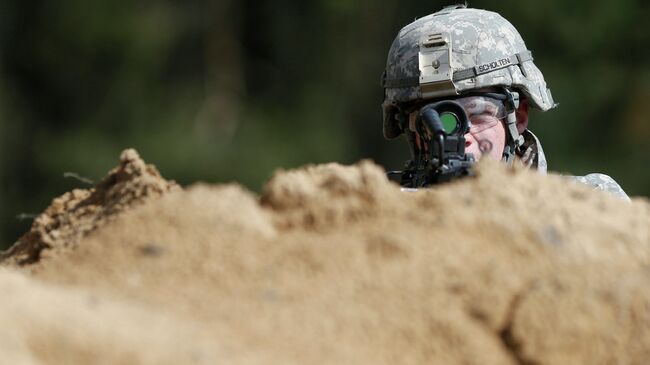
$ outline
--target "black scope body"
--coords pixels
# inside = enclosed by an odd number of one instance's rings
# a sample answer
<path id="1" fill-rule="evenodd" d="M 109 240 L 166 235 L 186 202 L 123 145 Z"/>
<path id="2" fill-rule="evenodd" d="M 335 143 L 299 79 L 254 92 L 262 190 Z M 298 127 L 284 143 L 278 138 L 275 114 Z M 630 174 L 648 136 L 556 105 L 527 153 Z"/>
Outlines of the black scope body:
<path id="1" fill-rule="evenodd" d="M 413 159 L 408 161 L 404 171 L 389 172 L 389 177 L 399 176 L 399 182 L 404 187 L 417 188 L 448 181 L 458 177 L 471 175 L 471 167 L 475 161 L 473 155 L 465 153 L 465 134 L 469 132 L 470 121 L 463 107 L 458 103 L 452 100 L 444 100 L 425 105 L 419 109 L 415 122 L 415 132 L 411 131 L 409 137 Z"/>

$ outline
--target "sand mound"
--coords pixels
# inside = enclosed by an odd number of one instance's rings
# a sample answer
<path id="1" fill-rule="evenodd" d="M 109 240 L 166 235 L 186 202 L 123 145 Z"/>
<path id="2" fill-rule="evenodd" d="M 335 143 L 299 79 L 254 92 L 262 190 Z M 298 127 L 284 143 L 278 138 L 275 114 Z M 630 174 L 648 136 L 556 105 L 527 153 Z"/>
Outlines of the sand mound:
<path id="1" fill-rule="evenodd" d="M 135 150 L 129 149 L 120 154 L 120 165 L 111 171 L 101 182 L 91 189 L 76 189 L 53 200 L 49 207 L 35 219 L 30 231 L 21 237 L 8 253 L 0 254 L 0 262 L 7 257 L 20 265 L 32 263 L 39 260 L 41 252 L 45 249 L 50 249 L 49 253 L 75 245 L 86 235 L 104 225 L 116 215 L 148 200 L 179 188 L 175 183 L 165 181 L 153 165 L 146 165 Z"/>
<path id="2" fill-rule="evenodd" d="M 627 203 L 556 176 L 545 177 L 487 162 L 480 164 L 477 177 L 418 192 L 403 192 L 386 180 L 381 169 L 368 161 L 353 166 L 323 165 L 278 173 L 266 186 L 260 199 L 237 185 L 213 186 L 201 184 L 182 190 L 165 185 L 143 203 L 116 211 L 98 227 L 57 243 L 71 248 L 52 255 L 46 253 L 59 246 L 51 243 L 29 265 L 30 278 L 12 279 L 14 292 L 30 291 L 32 286 L 55 288 L 62 304 L 69 297 L 72 314 L 85 294 L 105 299 L 111 313 L 96 310 L 92 324 L 77 323 L 77 327 L 128 353 L 133 338 L 148 341 L 146 351 L 133 353 L 133 363 L 148 361 L 143 354 L 161 354 L 162 358 L 186 359 L 187 351 L 205 354 L 203 358 L 237 363 L 510 364 L 625 363 L 644 364 L 650 356 L 650 203 L 639 198 Z M 57 348 L 60 337 L 66 338 L 66 349 L 87 348 L 105 358 L 101 342 L 85 342 L 62 328 L 57 332 L 46 332 L 35 347 L 29 336 L 0 338 L 0 347 L 18 348 L 16 354 L 43 364 L 62 363 L 59 357 L 37 357 L 39 347 Z M 148 337 L 147 325 L 158 318 L 184 327 L 180 349 L 167 346 L 167 326 Z M 47 312 L 46 318 L 36 315 L 33 324 L 56 322 L 63 312 Z M 130 328 L 116 317 L 135 322 L 131 337 L 117 338 Z M 15 268 L 18 250 L 12 250 L 4 264 Z M 142 316 L 124 303 L 152 312 Z M 36 311 L 41 304 L 30 303 L 23 312 Z M 76 357 L 68 363 L 84 363 Z M 30 301 L 27 294 L 16 300 Z M 20 327 L 14 321 L 7 328 Z"/>
<path id="3" fill-rule="evenodd" d="M 327 229 L 335 228 L 340 224 L 350 223 L 366 217 L 376 216 L 376 209 L 383 200 L 393 198 L 394 187 L 386 183 L 385 173 L 370 161 L 363 161 L 355 166 L 344 166 L 334 163 L 316 166 L 309 166 L 304 169 L 277 173 L 266 185 L 261 200 L 262 204 L 281 214 L 277 215 L 279 225 L 285 228 L 300 226 L 304 228 Z"/>
<path id="4" fill-rule="evenodd" d="M 228 356 L 228 349 L 218 348 L 214 342 L 212 347 L 199 328 L 193 327 L 191 323 L 176 321 L 173 317 L 160 314 L 150 307 L 142 307 L 137 303 L 126 301 L 117 301 L 108 297 L 79 290 L 72 290 L 35 282 L 20 275 L 2 270 L 0 274 L 0 290 L 3 294 L 3 299 L 0 303 L 0 326 L 3 330 L 0 335 L 0 363 L 6 364 L 212 364 Z"/>

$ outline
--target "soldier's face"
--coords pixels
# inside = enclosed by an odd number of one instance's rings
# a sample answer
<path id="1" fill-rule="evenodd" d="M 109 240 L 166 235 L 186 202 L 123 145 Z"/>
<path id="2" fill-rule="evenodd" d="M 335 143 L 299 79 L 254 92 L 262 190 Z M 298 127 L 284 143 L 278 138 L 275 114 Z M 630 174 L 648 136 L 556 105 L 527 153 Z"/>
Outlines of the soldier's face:
<path id="1" fill-rule="evenodd" d="M 469 131 L 465 136 L 466 142 L 465 144 L 466 152 L 473 154 L 476 160 L 485 157 L 500 160 L 504 151 L 506 140 L 506 133 L 504 125 L 500 119 L 490 115 L 470 116 L 470 121 L 472 125 Z"/>
<path id="2" fill-rule="evenodd" d="M 505 107 L 501 101 L 488 97 L 476 97 L 459 98 L 457 102 L 462 105 L 470 121 L 471 125 L 469 132 L 465 135 L 466 143 L 466 152 L 473 154 L 476 160 L 478 160 L 483 157 L 487 157 L 499 160 L 502 156 L 505 147 L 506 139 L 506 133 L 503 121 L 506 116 Z"/>

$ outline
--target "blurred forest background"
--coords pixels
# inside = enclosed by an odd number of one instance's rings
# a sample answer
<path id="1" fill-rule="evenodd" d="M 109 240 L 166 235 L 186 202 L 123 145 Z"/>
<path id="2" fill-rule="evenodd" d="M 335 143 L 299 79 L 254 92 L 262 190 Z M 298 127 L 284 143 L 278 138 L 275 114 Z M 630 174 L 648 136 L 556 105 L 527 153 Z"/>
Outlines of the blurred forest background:
<path id="1" fill-rule="evenodd" d="M 134 146 L 147 162 L 156 164 L 164 176 L 186 185 L 199 180 L 216 183 L 237 180 L 256 192 L 276 169 L 334 161 L 349 164 L 368 157 L 389 168 L 401 168 L 408 151 L 404 141 L 387 142 L 382 137 L 379 81 L 391 42 L 401 27 L 454 1 L 395 0 L 241 1 L 137 1 L 94 0 L 36 1 L 3 0 L 0 7 L 0 248 L 8 246 L 30 227 L 31 219 L 17 215 L 40 213 L 55 196 L 85 183 L 62 176 L 70 171 L 98 182 L 117 162 L 120 151 Z M 650 140 L 650 2 L 639 0 L 473 1 L 469 5 L 499 12 L 519 29 L 561 107 L 553 111 L 532 114 L 531 127 L 542 139 L 551 170 L 579 175 L 601 171 L 616 178 L 631 196 L 650 195 L 650 158 L 647 150 Z"/>

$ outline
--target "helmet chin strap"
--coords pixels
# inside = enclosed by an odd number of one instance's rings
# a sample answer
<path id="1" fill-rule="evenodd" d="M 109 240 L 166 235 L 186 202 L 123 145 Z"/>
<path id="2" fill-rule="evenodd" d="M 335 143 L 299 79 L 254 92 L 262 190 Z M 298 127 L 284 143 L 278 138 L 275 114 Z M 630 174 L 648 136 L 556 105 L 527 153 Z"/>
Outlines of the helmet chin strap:
<path id="1" fill-rule="evenodd" d="M 519 106 L 519 93 L 511 91 L 507 88 L 502 88 L 506 97 L 504 104 L 506 108 L 507 115 L 505 128 L 506 130 L 506 143 L 502 157 L 502 161 L 508 165 L 511 166 L 517 154 L 517 152 L 524 142 L 524 138 L 519 133 L 517 129 L 517 124 L 516 111 Z"/>

